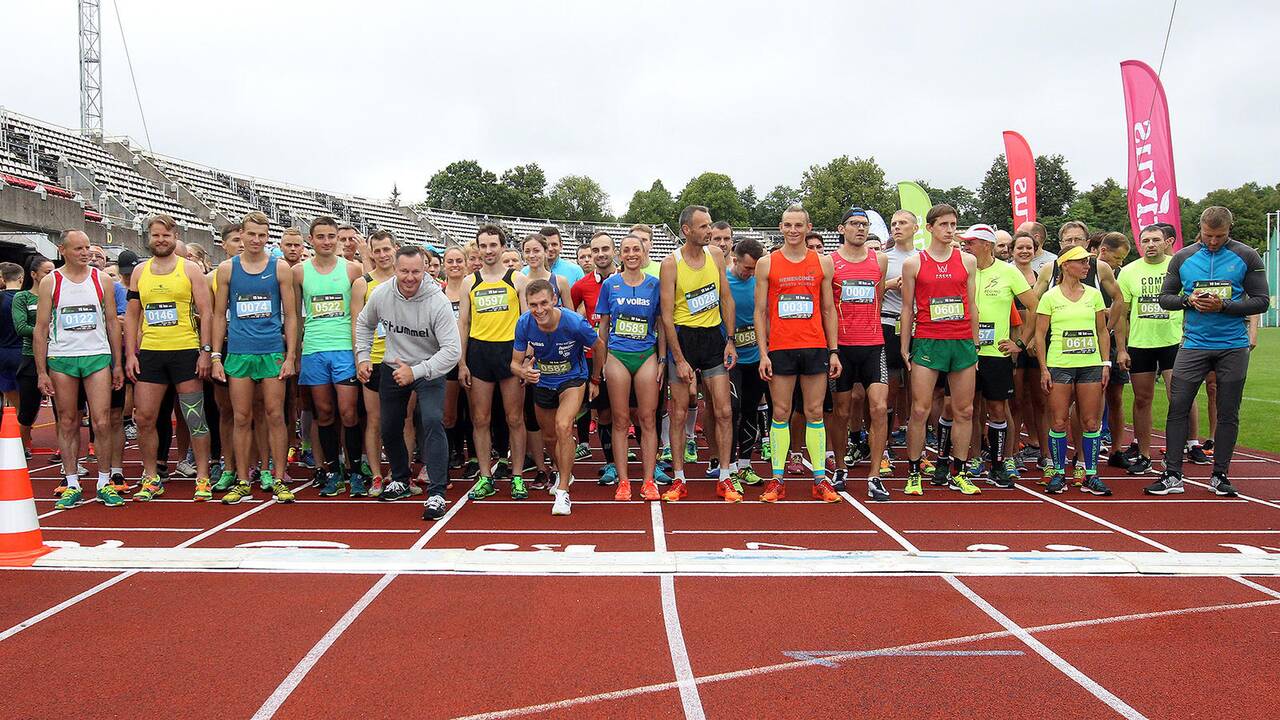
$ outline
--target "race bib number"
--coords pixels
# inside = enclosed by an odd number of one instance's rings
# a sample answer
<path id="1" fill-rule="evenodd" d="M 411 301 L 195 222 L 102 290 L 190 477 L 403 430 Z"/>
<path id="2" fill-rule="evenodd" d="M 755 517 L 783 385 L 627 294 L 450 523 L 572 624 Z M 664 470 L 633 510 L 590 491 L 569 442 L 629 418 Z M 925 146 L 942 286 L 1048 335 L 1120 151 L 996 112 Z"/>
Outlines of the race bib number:
<path id="1" fill-rule="evenodd" d="M 151 303 L 144 306 L 144 314 L 147 325 L 154 327 L 170 327 L 178 325 L 178 315 L 175 302 L 165 302 L 163 303 Z"/>
<path id="2" fill-rule="evenodd" d="M 643 340 L 647 338 L 649 333 L 649 322 L 647 318 L 643 318 L 627 316 L 618 316 L 614 326 L 614 334 L 620 337 L 638 340 Z"/>
<path id="3" fill-rule="evenodd" d="M 507 288 L 490 288 L 474 292 L 474 306 L 477 313 L 504 312 L 509 309 Z"/>
<path id="4" fill-rule="evenodd" d="M 571 361 L 567 360 L 538 360 L 537 367 L 541 374 L 555 376 L 564 375 L 570 372 L 572 365 Z"/>
<path id="5" fill-rule="evenodd" d="M 452 310 L 456 321 L 460 315 L 460 301 L 451 301 Z"/>
<path id="6" fill-rule="evenodd" d="M 1233 294 L 1233 289 L 1230 281 L 1205 280 L 1196 282 L 1194 287 L 1195 291 L 1215 295 L 1224 301 L 1232 299 Z"/>
<path id="7" fill-rule="evenodd" d="M 342 317 L 344 313 L 344 296 L 340 294 L 324 294 L 312 296 L 311 300 L 309 317 L 314 319 L 333 318 Z"/>
<path id="8" fill-rule="evenodd" d="M 935 322 L 964 320 L 965 316 L 965 308 L 963 298 L 955 296 L 929 298 L 930 320 Z"/>
<path id="9" fill-rule="evenodd" d="M 386 338 L 386 327 L 383 321 L 379 321 L 375 328 L 375 338 Z"/>
<path id="10" fill-rule="evenodd" d="M 1087 355 L 1096 353 L 1098 349 L 1096 335 L 1093 329 L 1087 330 L 1071 330 L 1063 331 L 1062 338 L 1062 353 L 1070 355 Z"/>
<path id="11" fill-rule="evenodd" d="M 1144 295 L 1139 297 L 1138 308 L 1138 319 L 1157 319 L 1166 320 L 1170 317 L 1169 313 L 1160 306 L 1157 295 Z"/>
<path id="12" fill-rule="evenodd" d="M 749 325 L 744 327 L 735 329 L 734 338 L 735 346 L 740 349 L 757 346 L 757 338 L 756 331 L 753 325 Z"/>
<path id="13" fill-rule="evenodd" d="M 715 284 L 709 284 L 700 288 L 685 293 L 686 303 L 690 314 L 698 314 L 719 307 L 719 293 Z"/>
<path id="14" fill-rule="evenodd" d="M 272 306 L 271 297 L 266 294 L 237 294 L 235 308 L 235 316 L 240 320 L 271 318 L 272 314 Z"/>
<path id="15" fill-rule="evenodd" d="M 84 305 L 80 306 L 70 306 L 61 308 L 60 315 L 61 328 L 65 331 L 92 331 L 97 329 L 98 309 L 92 305 Z"/>
<path id="16" fill-rule="evenodd" d="M 813 316 L 813 297 L 805 294 L 783 294 L 779 296 L 778 309 L 778 318 L 783 319 L 807 319 Z"/>
<path id="17" fill-rule="evenodd" d="M 979 322 L 978 344 L 981 346 L 990 346 L 994 345 L 996 341 L 995 332 L 995 323 L 985 322 Z"/>
<path id="18" fill-rule="evenodd" d="M 840 301 L 844 303 L 867 304 L 874 303 L 876 282 L 870 280 L 862 279 L 846 279 L 841 282 L 841 290 Z"/>

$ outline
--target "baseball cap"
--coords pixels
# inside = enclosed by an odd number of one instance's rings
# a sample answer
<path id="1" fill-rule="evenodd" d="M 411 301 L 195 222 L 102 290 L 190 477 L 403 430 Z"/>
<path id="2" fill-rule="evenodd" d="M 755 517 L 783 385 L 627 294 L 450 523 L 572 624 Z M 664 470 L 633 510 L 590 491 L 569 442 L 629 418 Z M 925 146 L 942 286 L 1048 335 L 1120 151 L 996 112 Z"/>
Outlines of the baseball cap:
<path id="1" fill-rule="evenodd" d="M 116 259 L 120 274 L 125 276 L 129 275 L 140 262 L 139 257 L 134 251 L 127 249 L 120 251 Z"/>
<path id="2" fill-rule="evenodd" d="M 986 224 L 976 224 L 971 226 L 961 233 L 960 238 L 966 240 L 971 239 L 980 240 L 993 243 L 996 241 L 995 232 L 991 226 Z"/>
<path id="3" fill-rule="evenodd" d="M 865 219 L 869 219 L 867 213 L 864 209 L 855 206 L 846 211 L 842 217 L 840 224 L 844 224 L 848 219 L 855 216 L 859 216 Z"/>
<path id="4" fill-rule="evenodd" d="M 1090 255 L 1087 250 L 1080 246 L 1074 246 L 1058 256 L 1057 263 L 1060 266 L 1067 262 L 1076 260 L 1087 259 Z"/>

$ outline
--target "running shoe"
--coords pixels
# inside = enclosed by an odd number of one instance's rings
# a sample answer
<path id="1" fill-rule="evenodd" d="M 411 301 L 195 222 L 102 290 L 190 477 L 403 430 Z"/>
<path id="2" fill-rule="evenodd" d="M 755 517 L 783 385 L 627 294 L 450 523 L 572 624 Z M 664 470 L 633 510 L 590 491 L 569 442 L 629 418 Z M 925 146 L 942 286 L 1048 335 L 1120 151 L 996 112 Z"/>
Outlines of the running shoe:
<path id="1" fill-rule="evenodd" d="M 1127 460 L 1132 461 L 1141 455 L 1141 452 L 1138 443 L 1135 438 L 1130 443 L 1123 452 L 1123 454 Z"/>
<path id="2" fill-rule="evenodd" d="M 861 453 L 860 443 L 856 441 L 851 441 L 844 456 L 844 463 L 846 467 L 853 467 L 864 458 Z"/>
<path id="3" fill-rule="evenodd" d="M 281 503 L 291 503 L 295 501 L 295 496 L 291 490 L 285 485 L 283 481 L 276 480 L 270 489 L 276 502 Z"/>
<path id="4" fill-rule="evenodd" d="M 424 520 L 437 520 L 442 518 L 446 513 L 446 501 L 444 497 L 439 495 L 432 495 L 424 504 L 424 511 L 422 516 Z"/>
<path id="5" fill-rule="evenodd" d="M 965 467 L 965 470 L 967 474 L 973 477 L 979 477 L 983 475 L 985 470 L 983 460 L 980 458 L 973 458 L 968 461 Z"/>
<path id="6" fill-rule="evenodd" d="M 92 443 L 89 446 L 87 454 L 84 458 L 84 462 L 93 464 L 98 462 L 96 454 L 95 449 Z"/>
<path id="7" fill-rule="evenodd" d="M 608 463 L 603 468 L 600 476 L 598 480 L 598 485 L 603 486 L 610 486 L 615 485 L 618 481 L 618 475 L 616 467 L 613 463 Z"/>
<path id="8" fill-rule="evenodd" d="M 1073 485 L 1076 487 L 1082 487 L 1085 481 L 1086 473 L 1084 466 L 1082 462 L 1076 462 L 1073 467 Z"/>
<path id="9" fill-rule="evenodd" d="M 808 469 L 803 459 L 799 453 L 791 453 L 789 458 L 784 467 L 785 474 L 803 476 L 812 469 Z"/>
<path id="10" fill-rule="evenodd" d="M 1150 473 L 1154 470 L 1151 459 L 1145 456 L 1140 455 L 1135 459 L 1130 462 L 1126 472 L 1131 475 L 1141 475 Z"/>
<path id="11" fill-rule="evenodd" d="M 743 486 L 737 472 L 728 475 L 728 480 L 732 485 L 735 491 L 739 493 L 740 495 L 744 493 Z"/>
<path id="12" fill-rule="evenodd" d="M 143 480 L 141 487 L 134 495 L 134 501 L 145 502 L 149 501 L 164 494 L 165 489 L 160 478 L 156 476 L 152 476 Z"/>
<path id="13" fill-rule="evenodd" d="M 243 481 L 238 483 L 220 499 L 222 504 L 233 505 L 252 497 L 253 488 L 250 483 Z"/>
<path id="14" fill-rule="evenodd" d="M 626 482 L 619 482 L 615 493 L 614 500 L 621 502 L 629 502 L 632 496 L 630 480 Z"/>
<path id="15" fill-rule="evenodd" d="M 936 470 L 935 464 L 931 460 L 926 457 L 921 457 L 921 467 L 924 475 L 933 475 Z"/>
<path id="16" fill-rule="evenodd" d="M 771 459 L 772 450 L 771 445 L 771 440 L 766 437 L 761 440 L 760 447 L 761 459 L 767 461 Z"/>
<path id="17" fill-rule="evenodd" d="M 96 495 L 97 499 L 107 507 L 119 507 L 124 505 L 125 501 L 113 486 L 109 484 L 97 489 Z M 207 489 L 208 483 L 206 478 L 205 483 Z"/>
<path id="18" fill-rule="evenodd" d="M 838 492 L 845 491 L 846 470 L 844 468 L 840 468 L 833 473 L 831 483 L 832 487 Z"/>
<path id="19" fill-rule="evenodd" d="M 506 458 L 499 458 L 494 464 L 492 478 L 496 480 L 499 479 L 507 479 L 513 476 L 510 461 Z"/>
<path id="20" fill-rule="evenodd" d="M 569 491 L 556 490 L 555 497 L 551 512 L 552 516 L 566 516 L 571 514 L 571 503 Z"/>
<path id="21" fill-rule="evenodd" d="M 744 485 L 753 486 L 761 484 L 764 480 L 749 466 L 740 470 L 736 474 L 740 482 Z"/>
<path id="22" fill-rule="evenodd" d="M 1109 466 L 1121 469 L 1127 471 L 1132 463 L 1124 454 L 1123 452 L 1113 452 L 1108 456 L 1107 463 Z"/>
<path id="23" fill-rule="evenodd" d="M 667 486 L 671 485 L 674 481 L 673 477 L 667 473 L 667 469 L 662 464 L 658 464 L 655 468 L 654 475 L 654 479 L 658 485 Z"/>
<path id="24" fill-rule="evenodd" d="M 517 500 L 527 499 L 529 494 L 524 481 L 522 477 L 520 478 L 513 478 L 511 484 L 511 498 Z"/>
<path id="25" fill-rule="evenodd" d="M 641 489 L 641 498 L 646 501 L 657 501 L 661 499 L 661 495 L 654 480 L 650 479 L 646 479 L 643 483 Z"/>
<path id="26" fill-rule="evenodd" d="M 287 449 L 287 462 L 291 464 L 296 464 L 300 459 L 301 449 L 291 446 Z"/>
<path id="27" fill-rule="evenodd" d="M 471 500 L 475 501 L 484 499 L 497 493 L 491 478 L 485 476 L 481 476 L 469 491 L 468 496 Z"/>
<path id="28" fill-rule="evenodd" d="M 60 510 L 72 508 L 79 504 L 82 499 L 82 489 L 78 487 L 67 487 L 63 489 L 58 500 L 55 504 L 55 508 Z"/>
<path id="29" fill-rule="evenodd" d="M 259 470 L 258 475 L 258 483 L 260 488 L 264 491 L 269 491 L 274 483 L 274 479 L 270 471 L 266 470 Z"/>
<path id="30" fill-rule="evenodd" d="M 450 469 L 460 469 L 463 465 L 464 461 L 461 455 L 457 453 L 450 453 L 448 467 Z"/>
<path id="31" fill-rule="evenodd" d="M 54 450 L 49 455 L 49 463 L 61 463 L 61 455 L 60 451 Z"/>
<path id="32" fill-rule="evenodd" d="M 660 450 L 658 456 L 658 460 L 661 461 L 671 462 L 673 458 L 672 455 L 670 446 L 663 446 Z"/>
<path id="33" fill-rule="evenodd" d="M 1051 476 L 1044 491 L 1048 494 L 1059 494 L 1065 492 L 1067 485 L 1066 477 L 1064 473 L 1058 473 Z"/>
<path id="34" fill-rule="evenodd" d="M 319 491 L 319 495 L 323 497 L 333 497 L 342 493 L 346 488 L 346 483 L 342 476 L 341 471 L 324 472 L 324 480 Z"/>
<path id="35" fill-rule="evenodd" d="M 186 478 L 192 478 L 196 476 L 197 472 L 196 465 L 190 459 L 184 458 L 175 468 L 173 474 L 179 477 Z"/>
<path id="36" fill-rule="evenodd" d="M 895 447 L 905 447 L 907 443 L 907 434 L 905 429 L 900 428 L 891 432 L 890 434 L 889 441 L 890 446 Z"/>
<path id="37" fill-rule="evenodd" d="M 368 461 L 362 459 L 361 461 L 359 471 L 367 478 L 371 478 L 375 475 Z"/>
<path id="38" fill-rule="evenodd" d="M 1095 474 L 1087 477 L 1084 485 L 1080 488 L 1082 492 L 1100 496 L 1111 496 L 1113 491 Z"/>
<path id="39" fill-rule="evenodd" d="M 824 479 L 818 482 L 812 483 L 811 488 L 811 496 L 813 499 L 820 500 L 827 503 L 837 503 L 842 500 L 829 481 Z"/>
<path id="40" fill-rule="evenodd" d="M 581 442 L 577 444 L 575 451 L 575 460 L 585 460 L 591 458 L 591 452 L 588 444 L 584 442 Z"/>
<path id="41" fill-rule="evenodd" d="M 546 472 L 542 470 L 537 470 L 532 474 L 532 478 L 527 484 L 529 488 L 537 490 L 544 490 L 548 489 L 548 477 Z"/>
<path id="42" fill-rule="evenodd" d="M 377 498 L 381 495 L 384 485 L 384 479 L 380 476 L 374 476 L 369 483 L 368 493 L 369 497 Z"/>
<path id="43" fill-rule="evenodd" d="M 211 500 L 214 497 L 211 489 L 211 484 L 208 478 L 198 478 L 195 483 L 195 488 L 193 498 L 193 502 L 203 502 Z"/>
<path id="44" fill-rule="evenodd" d="M 353 471 L 350 476 L 349 491 L 350 497 L 369 497 L 369 489 L 366 477 L 361 471 Z"/>
<path id="45" fill-rule="evenodd" d="M 834 454 L 828 453 L 826 457 L 824 467 L 828 476 L 830 476 L 836 469 L 836 460 Z"/>
<path id="46" fill-rule="evenodd" d="M 389 502 L 397 500 L 409 496 L 410 494 L 407 484 L 402 481 L 391 480 L 384 485 L 382 492 L 379 496 L 378 500 Z"/>
<path id="47" fill-rule="evenodd" d="M 922 475 L 919 473 L 909 473 L 903 492 L 907 495 L 916 495 L 923 496 L 922 479 Z"/>
<path id="48" fill-rule="evenodd" d="M 716 484 L 716 493 L 717 497 L 723 498 L 726 502 L 733 503 L 741 502 L 743 498 L 741 493 L 733 488 L 733 484 L 727 479 L 721 479 Z"/>
<path id="49" fill-rule="evenodd" d="M 938 440 L 935 433 L 932 429 L 926 430 L 925 447 L 932 451 L 937 452 L 938 444 Z"/>
<path id="50" fill-rule="evenodd" d="M 957 490 L 966 495 L 970 495 L 981 494 L 981 488 L 971 482 L 966 471 L 962 471 L 951 476 L 948 488 L 952 490 Z"/>
<path id="51" fill-rule="evenodd" d="M 113 473 L 110 479 L 110 484 L 117 493 L 122 495 L 131 491 L 131 488 L 126 478 L 121 473 Z"/>
<path id="52" fill-rule="evenodd" d="M 929 482 L 932 486 L 938 487 L 949 486 L 953 482 L 947 468 L 947 464 L 939 462 L 932 471 Z"/>
<path id="53" fill-rule="evenodd" d="M 696 439 L 692 438 L 686 438 L 684 461 L 687 463 L 697 462 L 698 459 Z"/>
<path id="54" fill-rule="evenodd" d="M 891 476 L 893 472 L 893 468 L 891 460 L 887 457 L 882 457 L 879 466 L 879 474 L 882 478 Z"/>
<path id="55" fill-rule="evenodd" d="M 124 435 L 126 440 L 133 441 L 137 439 L 137 435 L 138 433 L 136 424 L 131 420 L 124 424 Z"/>
<path id="56" fill-rule="evenodd" d="M 867 493 L 870 500 L 877 502 L 882 502 L 887 501 L 891 498 L 889 492 L 879 477 L 870 477 L 867 482 Z"/>
<path id="57" fill-rule="evenodd" d="M 683 480 L 676 480 L 665 493 L 662 494 L 662 500 L 666 502 L 675 502 L 686 498 L 688 494 L 687 483 Z"/>
<path id="58" fill-rule="evenodd" d="M 1038 445 L 1026 444 L 1015 454 L 1014 458 L 1022 465 L 1032 465 L 1036 464 L 1041 456 L 1041 449 Z"/>
<path id="59" fill-rule="evenodd" d="M 463 466 L 461 476 L 464 479 L 471 480 L 475 479 L 479 476 L 480 470 L 478 460 L 477 458 L 469 458 Z"/>
<path id="60" fill-rule="evenodd" d="M 1208 465 L 1212 464 L 1212 460 L 1207 455 L 1202 445 L 1197 443 L 1189 447 L 1186 452 L 1186 458 L 1188 461 L 1198 465 Z"/>
<path id="61" fill-rule="evenodd" d="M 1017 462 L 1012 458 L 1007 458 L 1001 463 L 993 464 L 987 476 L 988 483 L 1001 489 L 1011 489 L 1015 487 L 1015 483 L 1020 479 Z"/>
<path id="62" fill-rule="evenodd" d="M 1210 491 L 1219 496 L 1228 497 L 1238 497 L 1238 492 L 1230 482 L 1225 473 L 1214 471 L 1210 479 Z"/>
<path id="63" fill-rule="evenodd" d="M 1042 485 L 1047 485 L 1051 479 L 1059 473 L 1055 467 L 1051 458 L 1042 458 L 1039 464 L 1042 469 L 1042 478 L 1037 482 Z"/>
<path id="64" fill-rule="evenodd" d="M 212 489 L 217 492 L 225 492 L 229 490 L 237 484 L 234 471 L 224 469 L 220 475 L 218 480 L 214 485 Z"/>
<path id="65" fill-rule="evenodd" d="M 707 476 L 712 479 L 718 479 L 720 476 L 720 469 L 719 460 L 716 458 L 710 458 L 707 463 Z"/>
<path id="66" fill-rule="evenodd" d="M 786 494 L 786 488 L 784 483 L 775 479 L 770 479 L 767 484 L 759 499 L 761 502 L 774 503 L 785 498 Z"/>
<path id="67" fill-rule="evenodd" d="M 305 449 L 301 454 L 301 465 L 306 468 L 311 469 L 316 469 L 316 464 L 314 454 L 311 449 Z"/>

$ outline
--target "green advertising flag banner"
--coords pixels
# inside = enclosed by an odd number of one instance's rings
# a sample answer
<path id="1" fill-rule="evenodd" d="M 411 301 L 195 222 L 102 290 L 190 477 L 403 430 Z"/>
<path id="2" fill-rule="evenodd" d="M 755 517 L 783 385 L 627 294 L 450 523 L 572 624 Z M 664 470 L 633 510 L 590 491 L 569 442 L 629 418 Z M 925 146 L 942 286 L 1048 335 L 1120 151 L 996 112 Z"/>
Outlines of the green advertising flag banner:
<path id="1" fill-rule="evenodd" d="M 918 226 L 914 239 L 915 249 L 923 249 L 928 243 L 931 237 L 925 228 L 925 218 L 932 204 L 926 192 L 915 182 L 906 181 L 898 183 L 898 188 L 901 208 L 915 214 Z"/>

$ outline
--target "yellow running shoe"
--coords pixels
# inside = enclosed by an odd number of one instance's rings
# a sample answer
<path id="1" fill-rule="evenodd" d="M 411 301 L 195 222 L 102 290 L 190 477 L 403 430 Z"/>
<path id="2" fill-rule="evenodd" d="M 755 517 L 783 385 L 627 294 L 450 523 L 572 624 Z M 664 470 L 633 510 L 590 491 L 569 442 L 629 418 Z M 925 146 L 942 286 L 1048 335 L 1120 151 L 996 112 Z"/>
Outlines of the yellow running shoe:
<path id="1" fill-rule="evenodd" d="M 272 486 L 271 491 L 277 503 L 291 503 L 295 501 L 295 496 L 285 484 L 281 480 L 276 480 Z"/>
<path id="2" fill-rule="evenodd" d="M 892 462 L 886 457 L 882 457 L 879 466 L 879 475 L 882 477 L 890 477 L 893 471 Z"/>
<path id="3" fill-rule="evenodd" d="M 967 472 L 963 470 L 951 476 L 951 480 L 948 487 L 953 490 L 957 490 L 966 495 L 970 495 L 981 494 L 981 489 L 969 480 Z"/>
<path id="4" fill-rule="evenodd" d="M 907 495 L 923 495 L 922 482 L 922 475 L 918 473 L 912 473 L 908 475 L 905 487 L 903 492 Z"/>
<path id="5" fill-rule="evenodd" d="M 163 495 L 165 490 L 162 482 L 158 476 L 151 476 L 143 479 L 142 486 L 134 495 L 133 500 L 139 502 L 144 502 L 149 501 L 156 497 Z"/>

